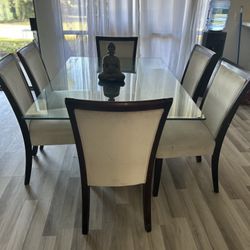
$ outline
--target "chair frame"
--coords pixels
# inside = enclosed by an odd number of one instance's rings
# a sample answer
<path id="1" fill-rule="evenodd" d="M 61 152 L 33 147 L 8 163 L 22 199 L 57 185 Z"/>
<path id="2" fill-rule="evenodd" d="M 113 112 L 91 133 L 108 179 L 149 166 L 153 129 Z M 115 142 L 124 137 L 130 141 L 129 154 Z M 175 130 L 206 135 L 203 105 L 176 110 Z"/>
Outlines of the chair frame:
<path id="1" fill-rule="evenodd" d="M 206 91 L 203 99 L 201 105 L 201 110 L 204 103 L 210 88 L 217 72 L 221 64 L 230 69 L 237 74 L 245 79 L 246 79 L 244 84 L 240 93 L 235 100 L 234 104 L 231 106 L 222 122 L 215 139 L 215 145 L 213 153 L 211 157 L 211 168 L 213 185 L 213 189 L 215 193 L 219 193 L 219 178 L 218 174 L 219 160 L 221 149 L 225 136 L 232 120 L 240 104 L 242 99 L 250 88 L 250 79 L 249 75 L 245 70 L 229 60 L 222 58 L 217 64 L 209 82 L 209 86 Z M 156 158 L 155 165 L 154 179 L 153 190 L 153 196 L 158 196 L 159 187 L 161 175 L 163 159 Z M 201 156 L 197 156 L 197 161 L 201 161 Z"/>
<path id="2" fill-rule="evenodd" d="M 22 134 L 24 142 L 25 148 L 26 161 L 25 168 L 25 177 L 24 184 L 29 186 L 32 167 L 32 156 L 35 156 L 37 152 L 38 146 L 32 146 L 28 127 L 24 119 L 23 120 L 23 115 L 21 110 L 11 92 L 5 83 L 6 81 L 5 77 L 0 75 L 0 84 L 14 112 L 19 124 Z M 0 65 L 3 63 L 12 61 L 14 59 L 15 62 L 17 66 L 18 71 L 19 71 L 26 88 L 32 99 L 33 100 L 34 100 L 24 75 L 18 63 L 14 54 L 8 54 L 0 60 Z"/>
<path id="3" fill-rule="evenodd" d="M 50 77 L 49 77 L 47 69 L 41 56 L 40 50 L 34 41 L 30 43 L 17 51 L 17 54 L 30 80 L 35 93 L 37 97 L 39 96 L 41 92 L 39 86 L 39 85 L 35 79 L 35 78 L 32 72 L 29 67 L 27 62 L 22 53 L 25 52 L 25 53 L 28 52 L 35 47 L 35 49 L 37 49 L 40 55 L 42 63 L 45 69 L 46 74 L 50 82 Z"/>
<path id="4" fill-rule="evenodd" d="M 97 50 L 98 66 L 101 67 L 102 65 L 102 61 L 100 47 L 100 42 L 103 41 L 108 41 L 113 42 L 111 41 L 118 42 L 134 42 L 133 54 L 132 59 L 132 66 L 133 70 L 135 67 L 136 55 L 137 49 L 138 37 L 124 37 L 100 36 L 96 36 L 96 46 Z"/>
<path id="5" fill-rule="evenodd" d="M 155 157 L 159 142 L 162 131 L 170 108 L 173 100 L 172 98 L 149 101 L 131 102 L 111 102 L 91 101 L 79 100 L 67 98 L 66 97 L 65 101 L 68 111 L 76 144 L 78 154 L 80 170 L 82 193 L 82 199 L 83 203 L 82 210 L 82 233 L 87 235 L 89 228 L 89 219 L 90 197 L 90 187 L 87 180 L 86 167 L 82 145 L 82 143 L 79 132 L 77 124 L 74 110 L 77 109 L 91 110 L 95 111 L 118 112 L 127 112 L 136 111 L 151 110 L 161 108 L 164 110 L 160 120 L 159 124 L 153 144 L 149 160 L 146 181 L 143 185 L 143 201 L 144 223 L 145 230 L 150 233 L 151 229 L 151 194 L 152 176 L 154 164 Z"/>
<path id="6" fill-rule="evenodd" d="M 203 46 L 196 44 L 193 48 L 183 74 L 181 81 L 181 85 L 182 85 L 188 69 L 192 57 L 195 51 L 199 50 L 201 52 L 207 54 L 210 58 L 206 66 L 203 70 L 201 77 L 197 85 L 193 95 L 192 98 L 194 102 L 197 102 L 198 98 L 204 94 L 210 78 L 215 67 L 218 61 L 218 56 L 217 58 L 216 53 L 209 49 Z"/>

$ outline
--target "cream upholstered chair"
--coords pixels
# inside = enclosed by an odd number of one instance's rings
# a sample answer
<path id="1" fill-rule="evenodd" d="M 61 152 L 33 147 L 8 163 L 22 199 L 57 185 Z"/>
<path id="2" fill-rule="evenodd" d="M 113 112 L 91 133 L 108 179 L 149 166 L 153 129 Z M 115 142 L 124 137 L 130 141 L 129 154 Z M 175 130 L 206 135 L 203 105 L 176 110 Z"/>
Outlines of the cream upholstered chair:
<path id="1" fill-rule="evenodd" d="M 155 156 L 162 130 L 172 102 L 172 98 L 148 101 L 134 102 L 102 102 L 71 99 L 66 98 L 65 102 L 68 110 L 76 144 L 78 154 L 82 187 L 82 200 L 83 204 L 82 211 L 82 234 L 88 234 L 90 194 L 90 186 L 125 186 L 143 184 L 143 199 L 144 223 L 146 231 L 151 231 L 151 192 L 152 174 Z"/>
<path id="2" fill-rule="evenodd" d="M 250 74 L 227 61 L 221 59 L 216 66 L 209 83 L 210 86 L 204 99 L 201 108 L 207 120 L 201 121 L 167 121 L 164 128 L 156 156 L 155 172 L 154 181 L 153 195 L 157 196 L 158 192 L 162 165 L 162 159 L 179 157 L 203 155 L 212 155 L 211 162 L 213 185 L 214 192 L 219 192 L 218 177 L 218 168 L 220 152 L 225 135 L 233 117 L 239 105 L 240 100 L 250 86 L 249 82 Z"/>
<path id="3" fill-rule="evenodd" d="M 107 48 L 110 42 L 114 43 L 115 47 L 116 47 L 115 54 L 120 60 L 120 65 L 122 73 L 123 72 L 135 72 L 135 66 L 136 56 L 138 37 L 112 37 L 100 36 L 96 36 L 96 45 L 97 49 L 98 65 L 100 70 L 102 67 L 102 61 L 103 57 L 107 54 Z"/>
<path id="4" fill-rule="evenodd" d="M 206 88 L 210 77 L 212 73 L 217 61 L 216 57 L 216 53 L 204 47 L 199 45 L 195 45 L 191 53 L 189 60 L 187 64 L 182 78 L 181 83 L 185 89 L 193 99 L 196 103 L 199 96 L 203 96 L 204 92 Z"/>
<path id="5" fill-rule="evenodd" d="M 41 90 L 45 88 L 46 86 L 50 84 L 50 80 L 45 66 L 43 61 L 39 50 L 35 42 L 31 42 L 31 43 L 17 51 L 17 54 L 20 59 L 21 62 L 30 80 L 36 95 L 37 96 L 40 94 Z"/>
<path id="6" fill-rule="evenodd" d="M 35 155 L 37 151 L 37 145 L 46 145 L 73 144 L 74 140 L 70 122 L 61 120 L 60 121 L 54 120 L 38 120 L 26 121 L 23 119 L 23 115 L 32 104 L 34 100 L 32 96 L 27 83 L 15 56 L 16 55 L 10 54 L 0 60 L 0 83 L 1 87 L 10 103 L 18 121 L 22 134 L 25 146 L 26 159 L 25 178 L 25 185 L 29 184 L 32 166 L 32 154 Z M 33 151 L 31 150 L 33 145 Z"/>

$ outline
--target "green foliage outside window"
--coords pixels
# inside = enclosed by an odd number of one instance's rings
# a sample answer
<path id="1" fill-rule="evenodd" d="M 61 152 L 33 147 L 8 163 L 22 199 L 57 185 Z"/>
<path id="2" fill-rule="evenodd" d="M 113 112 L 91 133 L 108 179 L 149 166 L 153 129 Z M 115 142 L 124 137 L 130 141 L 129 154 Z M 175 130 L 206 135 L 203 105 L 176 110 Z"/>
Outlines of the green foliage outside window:
<path id="1" fill-rule="evenodd" d="M 6 53 L 14 53 L 15 51 L 29 43 L 31 41 L 28 39 L 12 39 L 4 38 L 0 38 L 0 55 L 2 50 L 3 51 Z"/>
<path id="2" fill-rule="evenodd" d="M 27 19 L 34 16 L 33 6 L 33 4 L 32 0 L 1 0 L 0 3 L 0 22 L 22 21 L 29 20 Z"/>

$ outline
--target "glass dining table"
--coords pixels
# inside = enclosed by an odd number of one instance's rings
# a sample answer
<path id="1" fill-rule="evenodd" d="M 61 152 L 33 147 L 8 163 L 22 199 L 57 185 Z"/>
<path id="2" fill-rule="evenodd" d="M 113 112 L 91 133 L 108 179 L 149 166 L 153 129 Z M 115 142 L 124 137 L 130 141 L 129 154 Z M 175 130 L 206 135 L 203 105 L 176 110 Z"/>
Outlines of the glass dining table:
<path id="1" fill-rule="evenodd" d="M 168 70 L 166 66 L 160 58 L 138 58 L 136 64 L 134 72 L 125 73 L 125 79 L 123 84 L 115 83 L 100 83 L 98 79 L 99 70 L 97 58 L 83 57 L 70 57 L 58 73 L 46 88 L 42 90 L 41 94 L 35 100 L 24 115 L 24 119 L 28 120 L 39 119 L 47 119 L 62 120 L 69 119 L 68 113 L 65 104 L 65 97 L 80 99 L 98 101 L 117 101 L 122 102 L 139 101 L 166 98 L 173 98 L 173 103 L 167 119 L 174 120 L 201 120 L 205 118 L 201 111 L 173 74 Z"/>

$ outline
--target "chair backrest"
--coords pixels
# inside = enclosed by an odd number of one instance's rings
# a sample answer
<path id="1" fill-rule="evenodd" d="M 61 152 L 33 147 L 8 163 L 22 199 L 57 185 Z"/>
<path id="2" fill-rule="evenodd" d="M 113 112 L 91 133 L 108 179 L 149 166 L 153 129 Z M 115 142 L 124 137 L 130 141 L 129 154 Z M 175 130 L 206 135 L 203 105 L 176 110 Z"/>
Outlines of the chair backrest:
<path id="1" fill-rule="evenodd" d="M 193 99 L 196 102 L 199 96 L 202 96 L 207 86 L 210 77 L 216 64 L 216 56 L 215 58 L 216 53 L 204 47 L 199 45 L 195 45 L 192 51 L 188 62 L 186 67 L 182 78 L 181 83 L 185 89 Z"/>
<path id="2" fill-rule="evenodd" d="M 212 134 L 216 139 L 223 138 L 240 103 L 240 100 L 245 93 L 246 93 L 250 86 L 249 82 L 250 78 L 250 73 L 238 68 L 237 66 L 227 60 L 223 59 L 217 63 L 216 67 L 212 76 L 211 77 L 208 90 L 201 105 L 202 111 L 205 115 L 206 119 L 204 122 Z"/>
<path id="3" fill-rule="evenodd" d="M 31 105 L 34 101 L 25 78 L 18 62 L 14 54 L 9 54 L 0 60 L 0 82 L 1 86 L 11 105 L 16 115 L 18 120 L 22 118 L 23 115 Z"/>
<path id="4" fill-rule="evenodd" d="M 39 50 L 35 42 L 31 42 L 31 43 L 17 51 L 17 54 L 21 61 L 34 89 L 36 96 L 40 95 L 41 90 L 45 88 L 49 83 L 50 85 L 50 80 L 43 61 Z"/>
<path id="5" fill-rule="evenodd" d="M 71 123 L 77 148 L 82 178 L 83 183 L 88 186 L 124 186 L 145 183 L 151 178 L 154 160 L 160 137 L 168 112 L 172 103 L 172 99 L 166 99 L 137 102 L 104 102 L 86 101 L 66 98 L 65 102 L 68 110 Z"/>
<path id="6" fill-rule="evenodd" d="M 136 56 L 138 37 L 112 37 L 96 36 L 97 58 L 98 56 L 98 65 L 101 70 L 102 66 L 102 60 L 105 55 L 107 55 L 107 48 L 110 42 L 112 42 L 115 46 L 116 47 L 115 54 L 120 60 L 120 65 L 122 73 L 123 72 L 134 72 L 135 70 L 135 66 Z"/>

